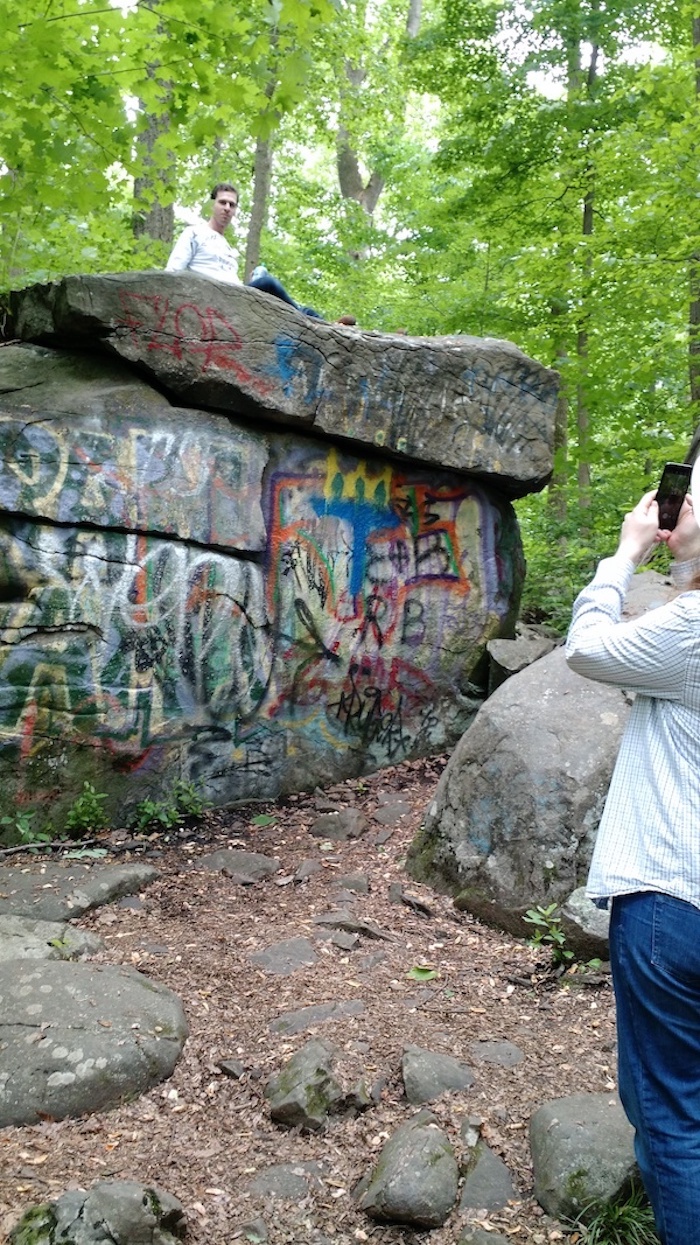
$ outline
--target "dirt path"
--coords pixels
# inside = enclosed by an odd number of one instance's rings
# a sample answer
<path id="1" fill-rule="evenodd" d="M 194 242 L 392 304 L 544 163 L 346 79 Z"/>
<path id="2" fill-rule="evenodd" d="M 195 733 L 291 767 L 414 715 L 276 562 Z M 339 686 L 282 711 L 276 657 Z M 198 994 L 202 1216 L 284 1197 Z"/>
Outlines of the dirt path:
<path id="1" fill-rule="evenodd" d="M 434 791 L 442 762 L 434 760 L 400 766 L 368 779 L 349 781 L 320 796 L 293 797 L 283 807 L 263 806 L 209 814 L 197 828 L 117 848 L 119 859 L 143 855 L 160 870 L 160 879 L 140 897 L 93 913 L 79 922 L 105 939 L 104 962 L 127 963 L 180 993 L 192 1032 L 173 1078 L 141 1098 L 100 1116 L 0 1131 L 0 1241 L 25 1207 L 108 1177 L 153 1181 L 182 1199 L 187 1213 L 190 1245 L 230 1245 L 246 1222 L 262 1217 L 271 1245 L 353 1245 L 357 1242 L 453 1245 L 466 1222 L 487 1222 L 518 1243 L 563 1240 L 561 1227 L 544 1216 L 533 1200 L 527 1135 L 530 1115 L 542 1102 L 566 1093 L 614 1089 L 614 1019 L 610 987 L 580 988 L 546 974 L 546 956 L 455 911 L 450 900 L 412 882 L 402 867 L 406 851 Z M 521 1201 L 492 1216 L 453 1216 L 445 1227 L 426 1235 L 373 1223 L 356 1211 L 351 1192 L 395 1127 L 415 1113 L 403 1096 L 399 1072 L 403 1046 L 408 1043 L 455 1055 L 474 1068 L 475 1085 L 432 1106 L 455 1145 L 465 1116 L 480 1117 L 483 1137 L 511 1170 Z M 322 1135 L 302 1136 L 270 1124 L 263 1094 L 266 1081 L 291 1052 L 316 1033 L 334 1044 L 349 1063 L 387 1081 L 378 1107 L 354 1119 L 336 1118 Z M 339 878 L 363 874 L 371 889 L 354 897 L 353 912 L 395 936 L 391 942 L 361 941 L 352 951 L 320 939 L 313 917 L 338 906 Z M 224 846 L 243 846 L 278 857 L 282 868 L 273 880 L 251 886 L 196 868 L 199 855 Z M 307 1199 L 287 1201 L 252 1195 L 249 1181 L 272 1163 L 324 1162 L 324 1180 Z M 270 1029 L 278 1015 L 308 1004 L 362 999 L 362 1013 L 290 1036 Z M 371 826 L 360 840 L 331 845 L 310 836 L 309 827 L 329 801 L 363 810 Z M 271 975 L 249 957 L 274 942 L 301 936 L 314 940 L 317 962 L 286 977 Z M 511 1068 L 481 1060 L 475 1042 L 512 1041 L 525 1057 Z M 389 886 L 397 882 L 431 908 L 430 918 L 389 897 Z M 411 809 L 391 826 L 379 822 L 399 799 Z M 244 1070 L 240 1080 L 221 1074 L 221 1059 L 240 1061 Z M 301 884 L 292 880 L 303 860 L 320 866 Z M 410 974 L 420 964 L 435 969 L 437 977 L 422 983 Z M 22 857 L 22 864 L 37 869 L 36 857 Z"/>

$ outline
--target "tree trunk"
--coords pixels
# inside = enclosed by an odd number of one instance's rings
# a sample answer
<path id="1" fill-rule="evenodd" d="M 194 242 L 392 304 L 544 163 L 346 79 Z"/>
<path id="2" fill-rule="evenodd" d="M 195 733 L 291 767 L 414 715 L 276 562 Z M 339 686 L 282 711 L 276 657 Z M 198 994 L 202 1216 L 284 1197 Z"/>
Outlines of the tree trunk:
<path id="1" fill-rule="evenodd" d="M 147 128 L 137 140 L 142 153 L 142 166 L 145 172 L 134 179 L 134 208 L 132 224 L 134 237 L 146 237 L 172 245 L 174 231 L 174 211 L 171 188 L 166 177 L 162 172 L 152 169 L 152 153 L 159 137 L 170 129 L 167 115 L 159 117 L 149 115 Z"/>
<path id="2" fill-rule="evenodd" d="M 337 143 L 337 167 L 339 184 L 342 196 L 357 201 L 362 207 L 368 216 L 372 217 L 385 182 L 382 176 L 373 170 L 367 183 L 363 182 L 357 154 L 351 144 L 349 134 L 342 124 L 338 128 Z"/>
<path id="3" fill-rule="evenodd" d="M 700 367 L 700 251 L 695 250 L 691 256 L 689 268 L 689 278 L 690 294 L 688 339 L 689 362 L 689 378 L 691 413 L 691 423 L 696 429 L 686 461 L 694 461 L 700 447 Z M 695 95 L 696 113 L 700 94 L 700 16 L 695 16 L 692 23 L 692 34 L 695 57 Z"/>
<path id="4" fill-rule="evenodd" d="M 409 0 L 409 8 L 406 25 L 406 34 L 409 39 L 416 38 L 419 32 L 422 10 L 422 0 Z"/>
<path id="5" fill-rule="evenodd" d="M 591 505 L 591 434 L 588 392 L 588 352 L 589 348 L 588 307 L 592 261 L 590 245 L 586 244 L 581 284 L 580 313 L 577 327 L 576 348 L 578 375 L 575 395 L 578 448 L 577 478 L 579 507 L 584 514 Z M 578 102 L 583 91 L 590 100 L 597 76 L 598 46 L 592 43 L 588 69 L 584 80 L 581 60 L 582 30 L 578 25 L 568 44 L 568 99 Z M 584 186 L 582 220 L 582 235 L 584 239 L 592 238 L 594 225 L 594 167 L 589 159 L 584 170 Z M 599 8 L 598 0 L 593 0 L 591 6 L 592 12 Z M 587 533 L 584 529 L 581 534 L 586 537 Z"/>
<path id="6" fill-rule="evenodd" d="M 565 364 L 568 354 L 567 347 L 562 335 L 555 329 L 554 366 L 563 371 L 562 379 L 555 412 L 553 444 L 553 472 L 547 495 L 547 504 L 553 518 L 559 523 L 564 524 L 567 518 L 568 442 L 569 397 L 566 379 Z M 557 317 L 563 313 L 555 303 L 552 307 L 552 316 Z M 559 543 L 565 545 L 565 537 Z"/>
<path id="7" fill-rule="evenodd" d="M 260 260 L 261 236 L 267 221 L 268 201 L 271 179 L 273 156 L 271 140 L 259 138 L 256 145 L 254 168 L 253 198 L 247 238 L 244 271 L 244 280 L 248 280 Z"/>
<path id="8" fill-rule="evenodd" d="M 367 215 L 371 220 L 385 184 L 385 178 L 376 170 L 372 171 L 368 180 L 363 182 L 358 155 L 352 144 L 348 131 L 342 121 L 342 100 L 341 102 L 341 121 L 339 125 L 336 142 L 338 179 L 341 195 L 346 199 L 352 199 L 359 203 Z M 414 39 L 419 32 L 422 10 L 422 0 L 409 0 L 405 30 L 407 39 Z M 350 92 L 359 88 L 366 75 L 364 68 L 354 66 L 347 60 L 345 70 Z"/>
<path id="9" fill-rule="evenodd" d="M 166 104 L 171 91 L 171 84 L 159 82 L 164 110 L 158 115 L 148 113 L 146 128 L 139 134 L 136 144 L 142 170 L 134 179 L 132 228 L 135 238 L 145 237 L 172 245 L 174 231 L 174 212 L 172 186 L 169 172 L 165 172 L 154 155 L 158 148 L 161 137 L 169 133 L 170 119 Z M 147 74 L 150 80 L 157 80 L 158 64 L 147 65 Z M 157 8 L 158 0 L 142 0 L 145 6 L 152 10 Z"/>
<path id="10" fill-rule="evenodd" d="M 591 440 L 590 417 L 588 402 L 588 347 L 589 343 L 587 306 L 592 265 L 592 258 L 589 248 L 584 261 L 582 300 L 582 312 L 579 322 L 577 336 L 578 381 L 576 388 L 576 411 L 578 438 L 578 467 L 577 471 L 579 499 L 579 505 L 584 511 L 590 507 L 591 464 Z M 584 196 L 582 230 L 583 238 L 590 238 L 593 233 L 593 213 L 594 193 L 592 185 L 593 172 L 590 167 L 586 170 L 589 181 L 589 188 Z"/>

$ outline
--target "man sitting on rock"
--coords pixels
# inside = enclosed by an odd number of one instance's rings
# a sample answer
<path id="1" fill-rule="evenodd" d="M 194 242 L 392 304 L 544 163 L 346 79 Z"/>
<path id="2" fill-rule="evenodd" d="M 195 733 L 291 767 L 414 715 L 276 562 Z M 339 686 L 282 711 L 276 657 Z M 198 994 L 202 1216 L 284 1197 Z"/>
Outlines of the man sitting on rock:
<path id="1" fill-rule="evenodd" d="M 210 196 L 213 203 L 210 219 L 185 228 L 175 244 L 166 266 L 166 272 L 190 270 L 209 278 L 239 285 L 237 254 L 224 236 L 238 208 L 238 189 L 230 183 L 219 183 L 213 189 Z M 260 265 L 246 285 L 277 297 L 309 317 L 323 319 L 319 313 L 310 307 L 300 305 L 287 293 L 282 284 Z M 355 324 L 354 317 L 344 315 L 338 323 Z"/>

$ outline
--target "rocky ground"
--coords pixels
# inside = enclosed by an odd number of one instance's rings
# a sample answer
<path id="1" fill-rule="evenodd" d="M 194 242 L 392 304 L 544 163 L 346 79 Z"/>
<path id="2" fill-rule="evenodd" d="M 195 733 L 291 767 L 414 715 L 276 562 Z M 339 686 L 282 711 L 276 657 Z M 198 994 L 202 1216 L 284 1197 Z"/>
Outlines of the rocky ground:
<path id="1" fill-rule="evenodd" d="M 434 790 L 444 759 L 410 763 L 320 794 L 294 797 L 281 806 L 260 805 L 207 814 L 198 824 L 135 842 L 115 833 L 104 843 L 117 860 L 144 858 L 158 867 L 161 877 L 140 896 L 91 913 L 79 922 L 104 938 L 103 961 L 128 964 L 179 993 L 191 1028 L 184 1054 L 170 1081 L 109 1113 L 0 1131 L 0 1241 L 26 1207 L 106 1178 L 152 1181 L 179 1197 L 186 1209 L 191 1245 L 222 1245 L 247 1238 L 245 1225 L 260 1219 L 271 1245 L 371 1242 L 375 1245 L 453 1245 L 467 1222 L 490 1226 L 519 1245 L 566 1240 L 566 1230 L 543 1214 L 533 1199 L 527 1128 L 531 1114 L 544 1102 L 567 1093 L 614 1089 L 614 1012 L 607 977 L 554 976 L 547 955 L 454 911 L 451 900 L 411 881 L 404 869 L 405 854 Z M 455 1213 L 444 1228 L 426 1234 L 373 1222 L 356 1209 L 351 1192 L 396 1126 L 416 1113 L 403 1096 L 399 1064 L 408 1043 L 456 1056 L 472 1067 L 476 1079 L 471 1089 L 449 1095 L 431 1107 L 458 1149 L 460 1122 L 478 1116 L 483 1137 L 512 1172 L 518 1198 L 498 1213 Z M 304 1135 L 271 1124 L 263 1091 L 268 1080 L 290 1054 L 314 1035 L 331 1041 L 347 1064 L 385 1082 L 380 1102 L 362 1116 L 335 1118 L 322 1134 Z M 199 857 L 213 848 L 241 846 L 279 858 L 281 868 L 272 879 L 252 885 L 196 868 Z M 369 882 L 369 893 L 349 892 L 339 902 L 392 936 L 388 941 L 360 938 L 353 950 L 335 943 L 313 918 L 338 906 L 344 877 L 360 874 Z M 273 1164 L 322 1163 L 322 1177 L 300 1198 L 285 1199 L 252 1191 L 250 1182 Z M 363 1011 L 292 1035 L 271 1027 L 280 1014 L 320 1002 L 362 1000 Z M 251 957 L 273 943 L 298 936 L 313 940 L 317 961 L 286 976 L 274 975 Z M 329 805 L 364 811 L 370 827 L 360 839 L 336 844 L 312 837 L 308 828 Z M 486 1061 L 480 1042 L 514 1043 L 525 1057 L 512 1067 Z M 304 882 L 294 881 L 301 865 L 312 860 L 319 866 Z M 38 856 L 25 854 L 11 861 L 39 870 Z M 219 1065 L 228 1059 L 242 1076 L 227 1076 Z M 397 899 L 397 885 L 421 904 Z"/>

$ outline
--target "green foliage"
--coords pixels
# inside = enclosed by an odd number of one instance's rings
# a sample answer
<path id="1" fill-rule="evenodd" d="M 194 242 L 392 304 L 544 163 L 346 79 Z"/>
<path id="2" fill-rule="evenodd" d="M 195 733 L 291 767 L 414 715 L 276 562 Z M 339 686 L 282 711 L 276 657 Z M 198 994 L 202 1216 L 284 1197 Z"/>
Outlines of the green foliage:
<path id="1" fill-rule="evenodd" d="M 65 818 L 64 827 L 67 835 L 72 839 L 78 839 L 106 828 L 110 822 L 102 803 L 108 798 L 106 793 L 99 793 L 91 783 L 85 781 L 81 792 L 71 806 Z"/>
<path id="2" fill-rule="evenodd" d="M 3 40 L 0 49 L 0 290 L 70 271 L 108 271 L 148 266 L 131 231 L 133 179 L 147 177 L 160 195 L 173 200 L 181 172 L 200 158 L 209 183 L 220 138 L 237 125 L 243 134 L 270 133 L 281 117 L 303 99 L 317 41 L 326 39 L 339 13 L 333 0 L 255 0 L 226 12 L 216 0 L 201 0 L 195 13 L 176 0 L 119 7 L 100 0 L 54 0 L 49 6 L 30 0 L 19 8 L 2 0 Z M 116 228 L 104 237 L 105 219 Z"/>
<path id="3" fill-rule="evenodd" d="M 19 844 L 28 845 L 51 842 L 55 835 L 47 830 L 39 831 L 32 829 L 32 823 L 37 812 L 17 811 L 14 816 L 4 814 L 0 819 L 0 825 L 10 830 Z"/>
<path id="4" fill-rule="evenodd" d="M 627 1198 L 587 1207 L 576 1224 L 576 1241 L 582 1245 L 658 1245 L 659 1238 L 655 1230 L 653 1213 L 643 1190 L 637 1186 Z"/>
<path id="5" fill-rule="evenodd" d="M 164 801 L 145 798 L 136 805 L 130 823 L 135 829 L 140 831 L 172 828 L 182 820 L 182 816 L 176 805 Z"/>
<path id="6" fill-rule="evenodd" d="M 559 914 L 559 906 L 556 902 L 545 906 L 540 905 L 527 911 L 523 920 L 534 927 L 533 935 L 528 941 L 531 946 L 538 947 L 543 946 L 551 950 L 552 966 L 556 968 L 566 965 L 574 959 L 574 952 L 566 946 L 566 937 L 561 927 L 561 918 Z"/>
<path id="7" fill-rule="evenodd" d="M 438 972 L 429 965 L 417 964 L 408 971 L 406 975 L 413 980 L 424 982 L 432 980 L 438 976 Z"/>
<path id="8" fill-rule="evenodd" d="M 198 817 L 205 811 L 209 804 L 197 790 L 192 781 L 178 780 L 175 784 L 173 790 L 173 796 L 178 810 L 182 815 Z"/>
<path id="9" fill-rule="evenodd" d="M 130 823 L 136 829 L 142 831 L 148 830 L 169 829 L 182 823 L 187 816 L 199 817 L 208 805 L 197 791 L 193 783 L 179 780 L 174 784 L 171 801 L 145 798 L 135 806 Z"/>
<path id="10" fill-rule="evenodd" d="M 107 848 L 93 847 L 85 847 L 81 848 L 77 848 L 65 851 L 62 854 L 63 859 L 101 859 L 108 855 L 109 853 Z"/>

